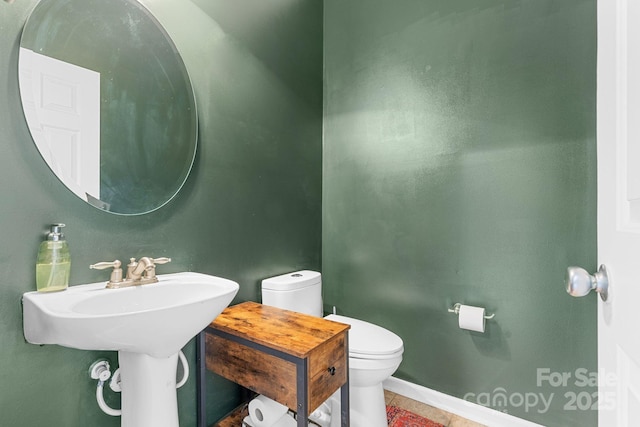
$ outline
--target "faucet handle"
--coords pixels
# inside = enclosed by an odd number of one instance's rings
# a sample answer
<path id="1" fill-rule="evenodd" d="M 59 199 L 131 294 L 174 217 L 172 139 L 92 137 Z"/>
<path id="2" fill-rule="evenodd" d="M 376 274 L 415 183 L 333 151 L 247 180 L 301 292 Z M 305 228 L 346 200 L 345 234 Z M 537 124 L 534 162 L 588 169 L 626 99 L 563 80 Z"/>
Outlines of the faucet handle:
<path id="1" fill-rule="evenodd" d="M 171 258 L 166 257 L 162 257 L 160 258 L 150 258 L 151 263 L 152 263 L 145 271 L 145 276 L 147 280 L 158 280 L 156 279 L 155 268 L 156 264 L 165 264 L 171 262 Z"/>
<path id="2" fill-rule="evenodd" d="M 113 268 L 110 279 L 110 283 L 115 283 L 122 282 L 122 277 L 121 260 L 115 260 L 112 262 L 100 262 L 95 264 L 89 265 L 90 269 L 100 269 L 100 270 L 109 268 Z"/>
<path id="3" fill-rule="evenodd" d="M 95 264 L 89 265 L 90 269 L 104 269 L 112 267 L 115 269 L 120 268 L 121 264 L 120 260 L 115 260 L 111 262 L 100 262 Z"/>

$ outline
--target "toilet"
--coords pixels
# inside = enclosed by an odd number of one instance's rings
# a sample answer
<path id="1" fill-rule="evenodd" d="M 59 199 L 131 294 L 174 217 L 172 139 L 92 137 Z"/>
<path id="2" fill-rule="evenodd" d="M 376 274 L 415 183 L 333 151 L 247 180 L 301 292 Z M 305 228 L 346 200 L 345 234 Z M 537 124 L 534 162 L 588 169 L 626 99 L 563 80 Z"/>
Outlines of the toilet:
<path id="1" fill-rule="evenodd" d="M 349 332 L 349 368 L 350 426 L 355 427 L 387 427 L 386 410 L 382 382 L 391 376 L 400 365 L 404 348 L 402 339 L 394 333 L 374 324 L 340 315 L 330 314 L 325 319 L 351 325 Z M 321 276 L 319 272 L 304 270 L 269 278 L 262 281 L 262 304 L 321 317 L 323 313 Z M 337 410 L 340 400 L 339 391 L 319 408 L 333 408 Z M 331 427 L 340 425 L 339 411 L 336 417 L 331 417 Z"/>

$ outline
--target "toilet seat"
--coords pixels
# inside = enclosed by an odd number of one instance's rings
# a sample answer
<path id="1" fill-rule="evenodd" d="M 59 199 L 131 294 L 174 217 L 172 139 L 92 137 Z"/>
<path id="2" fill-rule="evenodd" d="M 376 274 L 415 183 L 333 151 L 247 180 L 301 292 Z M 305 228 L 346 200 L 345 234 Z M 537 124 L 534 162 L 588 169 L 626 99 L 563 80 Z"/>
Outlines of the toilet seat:
<path id="1" fill-rule="evenodd" d="M 356 359 L 377 360 L 394 359 L 402 355 L 404 349 L 402 339 L 394 333 L 377 325 L 364 321 L 340 315 L 331 314 L 325 317 L 325 319 L 350 325 L 349 334 L 349 357 Z"/>

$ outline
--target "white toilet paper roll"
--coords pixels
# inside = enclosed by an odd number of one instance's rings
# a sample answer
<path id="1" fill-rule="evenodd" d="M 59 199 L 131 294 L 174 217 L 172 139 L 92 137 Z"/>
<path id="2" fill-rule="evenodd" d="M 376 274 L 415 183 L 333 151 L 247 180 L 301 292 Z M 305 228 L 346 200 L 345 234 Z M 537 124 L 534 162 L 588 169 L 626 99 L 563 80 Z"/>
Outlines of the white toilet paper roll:
<path id="1" fill-rule="evenodd" d="M 273 426 L 281 419 L 283 415 L 287 413 L 288 409 L 287 407 L 273 400 L 262 395 L 260 395 L 249 402 L 249 414 L 253 427 L 269 427 Z"/>
<path id="2" fill-rule="evenodd" d="M 481 307 L 477 307 L 465 305 L 461 305 L 459 309 L 458 317 L 459 323 L 459 328 L 469 330 L 485 333 L 485 309 Z"/>
<path id="3" fill-rule="evenodd" d="M 297 427 L 297 422 L 292 415 L 288 414 L 285 414 L 279 419 L 273 427 Z"/>

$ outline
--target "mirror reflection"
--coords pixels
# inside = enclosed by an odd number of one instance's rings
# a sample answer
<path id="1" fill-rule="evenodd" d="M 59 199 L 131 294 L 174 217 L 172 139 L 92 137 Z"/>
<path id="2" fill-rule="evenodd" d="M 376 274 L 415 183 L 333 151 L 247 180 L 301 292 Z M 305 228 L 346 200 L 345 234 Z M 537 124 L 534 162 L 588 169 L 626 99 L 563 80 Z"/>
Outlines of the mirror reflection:
<path id="1" fill-rule="evenodd" d="M 63 183 L 80 198 L 101 209 L 118 214 L 131 215 L 150 212 L 165 204 L 178 192 L 189 174 L 196 150 L 197 118 L 193 91 L 184 63 L 167 33 L 149 11 L 135 0 L 42 0 L 34 9 L 25 25 L 21 42 L 19 62 L 19 84 L 24 113 L 34 141 L 44 160 Z"/>

